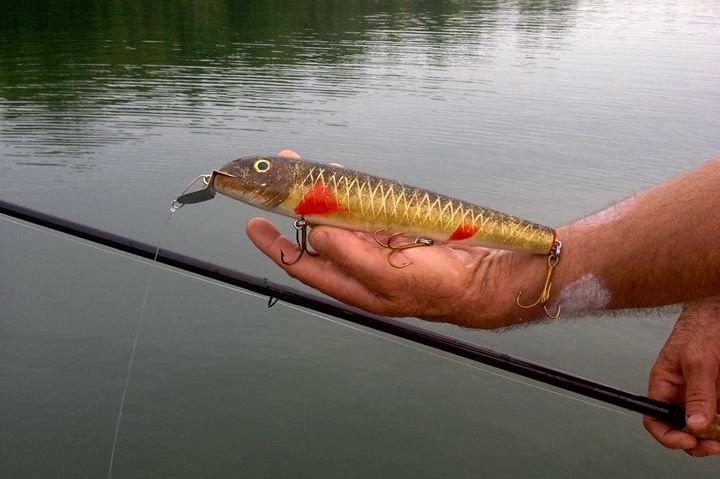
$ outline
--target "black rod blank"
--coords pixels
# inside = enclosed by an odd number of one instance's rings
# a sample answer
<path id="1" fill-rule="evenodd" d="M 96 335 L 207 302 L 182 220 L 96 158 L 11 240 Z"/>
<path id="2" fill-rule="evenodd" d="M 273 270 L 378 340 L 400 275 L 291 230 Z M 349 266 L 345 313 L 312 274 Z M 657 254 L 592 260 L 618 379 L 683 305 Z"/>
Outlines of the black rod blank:
<path id="1" fill-rule="evenodd" d="M 269 302 L 278 300 L 330 315 L 376 330 L 522 376 L 632 411 L 657 418 L 680 429 L 685 426 L 685 412 L 682 407 L 652 399 L 605 385 L 441 334 L 379 316 L 367 313 L 355 308 L 280 284 L 171 251 L 161 249 L 157 255 L 157 262 L 185 271 L 261 294 L 269 297 Z M 24 221 L 151 260 L 155 257 L 156 247 L 84 225 L 0 200 L 0 213 Z"/>

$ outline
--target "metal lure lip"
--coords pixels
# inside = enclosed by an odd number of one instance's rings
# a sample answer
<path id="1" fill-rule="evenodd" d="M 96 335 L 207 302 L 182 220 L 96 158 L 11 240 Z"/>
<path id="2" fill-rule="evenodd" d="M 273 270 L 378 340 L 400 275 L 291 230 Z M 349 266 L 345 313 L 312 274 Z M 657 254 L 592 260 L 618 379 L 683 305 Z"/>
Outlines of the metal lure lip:
<path id="1" fill-rule="evenodd" d="M 214 198 L 216 194 L 216 190 L 214 187 L 215 178 L 219 175 L 234 178 L 237 176 L 218 170 L 213 170 L 211 174 L 207 175 L 200 175 L 187 186 L 181 195 L 176 198 L 173 203 L 176 207 L 176 208 L 186 204 L 191 204 L 198 203 L 210 200 Z M 188 191 L 201 179 L 204 185 L 201 189 L 193 191 Z"/>

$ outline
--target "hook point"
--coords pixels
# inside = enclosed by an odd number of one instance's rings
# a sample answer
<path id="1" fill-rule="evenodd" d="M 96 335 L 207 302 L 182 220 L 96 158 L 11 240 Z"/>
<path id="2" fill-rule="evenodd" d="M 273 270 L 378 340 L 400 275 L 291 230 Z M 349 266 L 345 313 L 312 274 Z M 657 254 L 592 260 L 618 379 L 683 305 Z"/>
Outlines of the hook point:
<path id="1" fill-rule="evenodd" d="M 304 250 L 301 250 L 298 256 L 295 260 L 291 261 L 286 261 L 286 256 L 283 250 L 281 249 L 280 251 L 281 261 L 284 265 L 289 266 L 296 264 L 301 258 L 304 254 Z"/>

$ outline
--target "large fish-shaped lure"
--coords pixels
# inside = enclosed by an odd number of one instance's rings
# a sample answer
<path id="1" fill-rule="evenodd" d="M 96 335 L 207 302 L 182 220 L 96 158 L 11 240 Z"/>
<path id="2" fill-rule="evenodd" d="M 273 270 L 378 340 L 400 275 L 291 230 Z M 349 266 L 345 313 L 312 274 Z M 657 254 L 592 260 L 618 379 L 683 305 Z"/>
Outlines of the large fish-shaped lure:
<path id="1" fill-rule="evenodd" d="M 548 256 L 549 272 L 541 298 L 530 307 L 539 304 L 544 306 L 549 296 L 550 277 L 559 257 L 561 243 L 557 241 L 554 229 L 458 199 L 395 181 L 336 166 L 285 157 L 263 156 L 249 156 L 230 162 L 208 175 L 200 176 L 206 186 L 200 190 L 188 192 L 195 182 L 176 200 L 175 205 L 200 202 L 213 198 L 216 191 L 230 197 L 265 210 L 296 218 L 295 227 L 299 231 L 298 240 L 302 252 L 306 251 L 306 225 L 331 225 L 353 230 L 367 231 L 376 235 L 380 232 L 390 235 L 390 240 L 377 242 L 395 251 L 410 247 L 431 245 L 434 241 L 457 242 L 495 248 L 516 250 Z M 402 245 L 393 244 L 391 240 L 400 235 L 418 238 L 414 242 Z"/>

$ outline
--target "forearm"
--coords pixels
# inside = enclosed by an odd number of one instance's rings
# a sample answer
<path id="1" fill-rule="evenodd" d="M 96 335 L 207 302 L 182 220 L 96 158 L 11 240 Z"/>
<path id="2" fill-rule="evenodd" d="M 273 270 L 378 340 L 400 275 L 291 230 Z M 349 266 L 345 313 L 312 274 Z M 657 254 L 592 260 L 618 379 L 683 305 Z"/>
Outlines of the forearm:
<path id="1" fill-rule="evenodd" d="M 575 309 L 607 309 L 649 307 L 688 301 L 718 294 L 720 290 L 720 160 L 715 160 L 694 171 L 630 198 L 600 213 L 560 229 L 558 235 L 566 247 L 555 280 L 555 301 Z"/>

